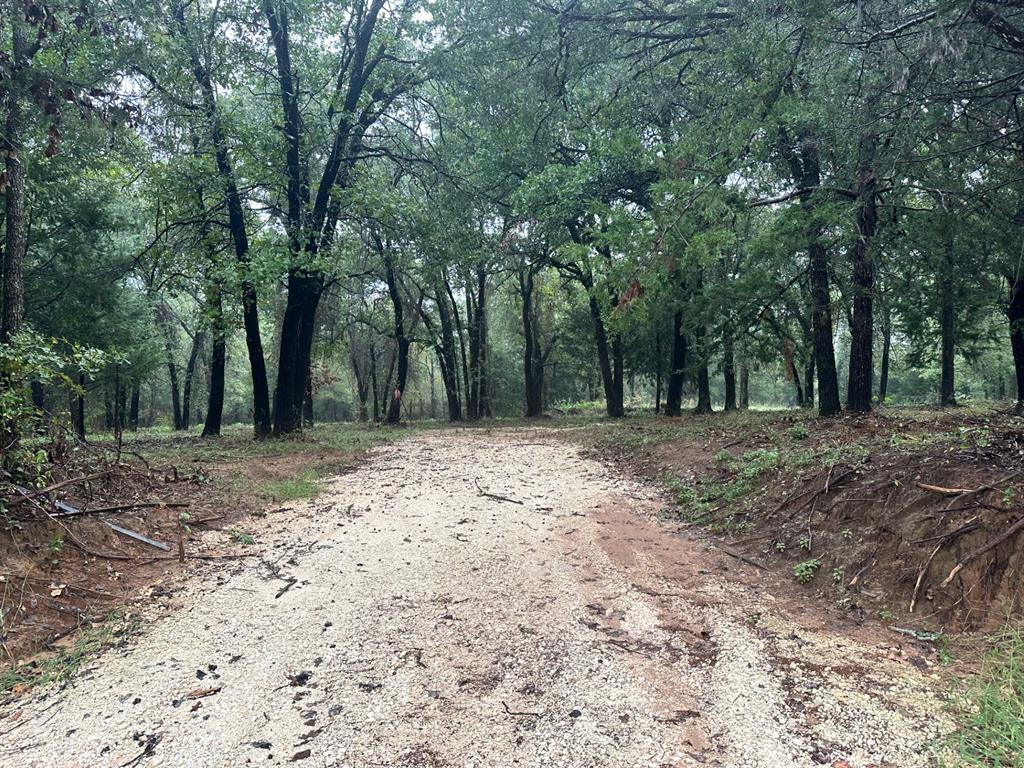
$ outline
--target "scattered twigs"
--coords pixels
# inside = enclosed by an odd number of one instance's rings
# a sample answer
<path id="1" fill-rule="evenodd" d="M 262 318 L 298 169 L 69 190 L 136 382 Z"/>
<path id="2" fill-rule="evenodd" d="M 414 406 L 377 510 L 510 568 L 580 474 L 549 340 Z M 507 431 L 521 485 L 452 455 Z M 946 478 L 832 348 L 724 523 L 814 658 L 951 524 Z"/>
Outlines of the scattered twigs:
<path id="1" fill-rule="evenodd" d="M 719 545 L 718 547 L 721 551 L 730 556 L 752 566 L 762 570 L 766 570 L 766 566 L 759 562 L 729 547 Z"/>
<path id="2" fill-rule="evenodd" d="M 955 530 L 939 536 L 920 540 L 920 542 L 939 539 L 938 543 L 934 548 L 918 573 L 909 607 L 909 613 L 913 613 L 923 581 L 933 560 L 944 547 L 958 537 L 978 527 L 978 516 L 976 516 Z"/>
<path id="3" fill-rule="evenodd" d="M 519 505 L 524 505 L 523 501 L 493 493 L 488 492 L 482 489 L 478 482 L 474 481 L 474 483 L 480 495 L 486 497 L 501 501 L 502 501 Z"/>
<path id="4" fill-rule="evenodd" d="M 1019 532 L 1024 529 L 1024 516 L 1019 518 L 1001 534 L 991 541 L 970 553 L 959 562 L 951 571 L 944 581 L 940 584 L 940 588 L 945 588 L 950 584 L 969 562 L 995 548 L 1012 537 Z"/>
<path id="5" fill-rule="evenodd" d="M 517 711 L 510 709 L 507 703 L 503 699 L 501 702 L 506 714 L 514 716 L 521 716 L 540 717 L 542 713 L 530 711 Z"/>
<path id="6" fill-rule="evenodd" d="M 1012 481 L 1021 475 L 1021 471 L 1015 471 L 991 484 L 984 484 L 974 489 L 966 490 L 952 499 L 944 511 L 950 511 L 954 504 L 961 502 L 968 498 L 976 495 L 985 491 L 996 491 L 1001 490 L 1000 486 Z"/>
<path id="7" fill-rule="evenodd" d="M 33 491 L 19 491 L 19 496 L 12 499 L 11 504 L 23 503 L 29 500 L 48 495 L 48 494 L 66 487 L 89 482 L 102 478 L 119 470 L 122 465 L 115 465 L 115 466 L 101 472 L 68 479 L 52 484 L 44 488 Z"/>

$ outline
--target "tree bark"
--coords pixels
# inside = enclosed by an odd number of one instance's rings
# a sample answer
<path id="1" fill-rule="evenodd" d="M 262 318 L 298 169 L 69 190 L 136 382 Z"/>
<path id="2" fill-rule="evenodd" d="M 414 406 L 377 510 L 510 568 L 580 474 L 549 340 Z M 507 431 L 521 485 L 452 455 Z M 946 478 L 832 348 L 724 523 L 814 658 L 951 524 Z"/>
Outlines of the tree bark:
<path id="1" fill-rule="evenodd" d="M 804 408 L 813 408 L 815 396 L 814 391 L 815 362 L 813 356 L 808 362 L 805 368 L 804 385 Z"/>
<path id="2" fill-rule="evenodd" d="M 1024 415 L 1024 272 L 1018 271 L 1011 284 L 1010 299 L 1007 310 L 1012 353 L 1014 362 L 1017 389 L 1016 410 L 1018 414 Z"/>
<path id="3" fill-rule="evenodd" d="M 130 397 L 130 401 L 128 417 L 128 429 L 133 432 L 138 430 L 139 424 L 140 386 L 137 381 L 133 381 Z"/>
<path id="4" fill-rule="evenodd" d="M 0 146 L 5 156 L 4 168 L 5 238 L 3 254 L 2 317 L 0 321 L 0 344 L 9 341 L 21 328 L 24 318 L 24 261 L 26 254 L 28 228 L 26 206 L 26 170 L 23 155 L 23 106 L 16 85 L 6 88 L 4 132 L 0 139 Z M 12 63 L 16 70 L 28 67 L 29 47 L 19 6 L 11 16 Z"/>
<path id="5" fill-rule="evenodd" d="M 856 222 L 857 238 L 851 251 L 853 271 L 853 312 L 851 324 L 851 341 L 847 403 L 847 409 L 857 413 L 866 413 L 871 410 L 873 365 L 873 296 L 876 270 L 874 258 L 874 241 L 878 226 L 877 195 L 877 179 L 873 166 L 874 138 L 868 136 L 862 143 L 862 161 L 856 186 L 857 208 Z"/>
<path id="6" fill-rule="evenodd" d="M 946 246 L 942 275 L 940 275 L 941 295 L 940 325 L 941 329 L 941 364 L 940 407 L 952 407 L 956 405 L 955 390 L 955 345 L 956 339 L 955 316 L 955 259 L 954 244 L 950 241 Z"/>
<path id="7" fill-rule="evenodd" d="M 694 413 L 699 414 L 709 414 L 713 412 L 710 390 L 710 380 L 707 357 L 707 352 L 705 348 L 706 330 L 705 326 L 698 326 L 694 335 L 695 344 L 699 357 L 697 369 L 697 403 Z"/>
<path id="8" fill-rule="evenodd" d="M 594 329 L 599 363 L 606 404 L 606 412 L 609 417 L 618 418 L 623 416 L 621 381 L 621 363 L 617 363 L 618 373 L 613 368 L 612 354 L 610 350 L 608 337 L 601 313 L 600 306 L 591 288 L 587 287 L 590 294 L 589 303 Z M 618 356 L 621 360 L 621 349 Z"/>
<path id="9" fill-rule="evenodd" d="M 72 413 L 73 428 L 76 436 L 83 443 L 86 439 L 85 410 L 85 393 L 86 379 L 85 374 L 79 374 L 78 379 L 78 391 L 75 397 Z"/>
<path id="10" fill-rule="evenodd" d="M 211 437 L 220 435 L 222 424 L 225 389 L 226 349 L 226 331 L 223 312 L 223 299 L 219 283 L 209 288 L 207 301 L 211 317 L 212 349 L 210 367 L 210 382 L 205 420 L 202 437 Z"/>
<path id="11" fill-rule="evenodd" d="M 740 368 L 739 385 L 739 409 L 744 410 L 749 409 L 749 382 L 750 372 L 747 364 L 743 363 Z"/>
<path id="12" fill-rule="evenodd" d="M 883 341 L 882 354 L 880 368 L 880 377 L 878 391 L 878 405 L 885 405 L 887 397 L 887 393 L 890 369 L 891 348 L 892 336 L 892 325 L 888 310 L 886 310 L 882 329 Z"/>
<path id="13" fill-rule="evenodd" d="M 723 339 L 723 368 L 725 391 L 725 402 L 724 409 L 727 411 L 737 410 L 736 385 L 736 380 L 734 356 L 734 342 L 729 329 L 726 329 L 725 335 Z"/>
<path id="14" fill-rule="evenodd" d="M 191 396 L 196 366 L 205 340 L 205 332 L 197 331 L 193 339 L 185 372 L 182 393 L 181 418 L 181 430 L 189 430 L 191 423 Z"/>
<path id="15" fill-rule="evenodd" d="M 671 368 L 666 396 L 665 413 L 669 416 L 680 416 L 682 412 L 682 397 L 687 361 L 687 342 L 683 327 L 683 316 L 681 311 L 677 311 L 674 315 L 673 322 L 673 338 Z"/>
<path id="16" fill-rule="evenodd" d="M 388 247 L 378 241 L 378 246 L 383 257 L 387 286 L 393 307 L 394 321 L 394 334 L 397 345 L 397 378 L 393 392 L 389 393 L 389 405 L 386 419 L 388 424 L 396 425 L 400 423 L 402 400 L 406 387 L 408 372 L 410 341 L 406 332 L 404 316 L 404 310 L 394 263 Z"/>
<path id="17" fill-rule="evenodd" d="M 462 409 L 459 392 L 458 367 L 458 357 L 453 329 L 452 316 L 448 297 L 438 283 L 436 292 L 441 338 L 437 349 L 442 380 L 446 396 L 449 421 L 456 422 L 462 419 Z"/>
<path id="18" fill-rule="evenodd" d="M 178 369 L 175 359 L 174 338 L 174 328 L 171 316 L 171 311 L 166 305 L 161 303 L 156 309 L 157 320 L 163 332 L 164 340 L 164 351 L 169 378 L 172 409 L 173 429 L 178 430 L 182 429 L 182 418 Z"/>
<path id="19" fill-rule="evenodd" d="M 539 313 L 535 311 L 534 290 L 535 271 L 532 265 L 521 263 L 518 271 L 524 339 L 524 378 L 526 409 L 525 418 L 540 418 L 543 414 L 544 366 L 538 331 Z"/>
<path id="20" fill-rule="evenodd" d="M 808 252 L 808 276 L 811 294 L 813 352 L 817 371 L 819 415 L 825 417 L 837 415 L 841 410 L 840 396 L 833 340 L 828 254 L 822 241 L 823 225 L 817 218 L 818 203 L 816 196 L 821 183 L 821 171 L 819 145 L 815 132 L 806 127 L 800 134 L 798 153 L 787 152 L 794 176 L 799 182 L 803 191 L 800 196 L 801 205 L 807 218 L 806 237 Z"/>

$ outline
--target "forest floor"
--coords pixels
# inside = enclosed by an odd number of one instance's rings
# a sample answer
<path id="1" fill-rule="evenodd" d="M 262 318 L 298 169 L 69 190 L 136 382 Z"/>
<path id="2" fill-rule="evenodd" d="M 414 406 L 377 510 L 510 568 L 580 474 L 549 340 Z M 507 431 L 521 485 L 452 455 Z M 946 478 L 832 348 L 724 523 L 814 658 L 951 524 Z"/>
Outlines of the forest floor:
<path id="1" fill-rule="evenodd" d="M 673 441 L 641 439 L 612 467 L 592 454 L 621 444 L 629 423 L 616 427 L 421 430 L 370 452 L 352 471 L 328 481 L 313 500 L 271 505 L 265 516 L 246 520 L 244 542 L 227 540 L 225 530 L 196 534 L 188 551 L 222 553 L 233 544 L 249 557 L 189 561 L 186 577 L 132 608 L 141 631 L 128 633 L 63 685 L 38 688 L 0 704 L 0 766 L 199 766 L 300 764 L 314 766 L 689 766 L 907 768 L 929 765 L 932 747 L 953 727 L 945 701 L 949 671 L 936 644 L 891 627 L 882 618 L 826 603 L 784 571 L 764 570 L 740 551 L 716 548 L 688 518 L 691 495 L 633 475 L 644 451 Z M 652 419 L 642 429 L 665 429 Z"/>

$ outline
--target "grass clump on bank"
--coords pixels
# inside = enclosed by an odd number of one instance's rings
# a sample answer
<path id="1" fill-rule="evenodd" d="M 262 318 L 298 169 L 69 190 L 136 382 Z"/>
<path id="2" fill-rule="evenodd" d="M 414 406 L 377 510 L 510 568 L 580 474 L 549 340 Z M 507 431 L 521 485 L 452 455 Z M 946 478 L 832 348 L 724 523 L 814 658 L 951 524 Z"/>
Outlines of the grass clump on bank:
<path id="1" fill-rule="evenodd" d="M 980 674 L 964 683 L 955 697 L 956 714 L 963 725 L 951 739 L 950 750 L 958 757 L 956 762 L 947 761 L 945 765 L 981 766 L 988 768 L 1024 768 L 1024 624 L 1008 625 L 993 641 L 994 647 L 984 662 Z"/>

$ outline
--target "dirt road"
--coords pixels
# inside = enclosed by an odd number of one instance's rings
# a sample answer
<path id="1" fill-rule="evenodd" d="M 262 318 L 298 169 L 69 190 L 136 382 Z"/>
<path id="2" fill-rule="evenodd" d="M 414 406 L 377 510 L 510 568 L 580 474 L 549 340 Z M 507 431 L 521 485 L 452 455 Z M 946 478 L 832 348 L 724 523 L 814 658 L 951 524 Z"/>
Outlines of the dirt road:
<path id="1" fill-rule="evenodd" d="M 905 637 L 855 624 L 816 605 L 812 593 L 726 556 L 655 517 L 663 505 L 656 492 L 584 457 L 552 431 L 448 431 L 419 434 L 375 452 L 361 468 L 332 482 L 315 502 L 269 513 L 255 537 L 263 556 L 233 563 L 218 578 L 201 580 L 127 647 L 105 653 L 69 687 L 10 705 L 0 721 L 0 766 L 269 766 L 573 766 L 733 766 L 747 768 L 830 765 L 911 767 L 929 764 L 923 750 L 943 728 L 941 685 L 932 673 L 933 658 Z"/>

